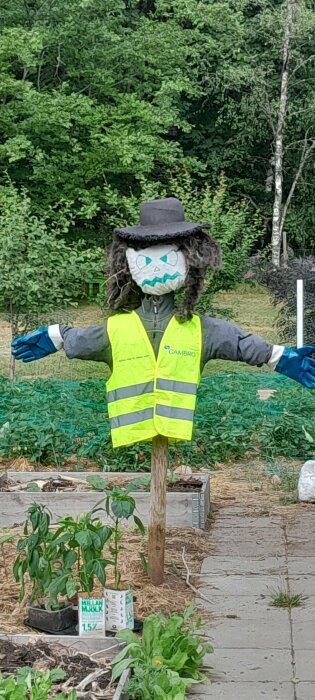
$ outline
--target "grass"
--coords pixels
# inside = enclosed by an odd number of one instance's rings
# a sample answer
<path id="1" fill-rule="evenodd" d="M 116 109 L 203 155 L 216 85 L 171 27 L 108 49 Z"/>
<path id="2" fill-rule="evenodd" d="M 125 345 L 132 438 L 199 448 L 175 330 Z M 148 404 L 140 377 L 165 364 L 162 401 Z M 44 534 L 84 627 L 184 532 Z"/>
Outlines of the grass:
<path id="1" fill-rule="evenodd" d="M 224 316 L 224 310 L 229 309 L 231 317 L 231 322 L 235 323 L 273 343 L 277 341 L 277 335 L 275 328 L 276 312 L 266 291 L 257 285 L 242 283 L 237 289 L 226 292 L 221 292 L 216 295 L 215 302 L 216 314 Z M 62 351 L 56 354 L 30 364 L 16 363 L 16 369 L 17 379 L 53 378 L 58 379 L 83 380 L 91 378 L 107 378 L 108 374 L 107 368 L 104 364 L 90 361 L 86 362 L 79 360 L 68 360 Z M 86 303 L 73 310 L 72 317 L 72 325 L 84 327 L 104 323 L 104 317 L 99 307 L 94 303 Z M 244 371 L 268 373 L 270 371 L 265 365 L 261 368 L 251 367 L 242 363 L 219 360 L 213 360 L 207 364 L 203 376 L 208 376 L 221 371 Z M 8 323 L 0 319 L 0 375 L 7 376 L 10 356 L 10 331 Z"/>
<path id="2" fill-rule="evenodd" d="M 271 302 L 270 298 L 265 289 L 256 284 L 242 283 L 234 290 L 223 292 L 219 292 L 216 296 L 214 302 L 217 316 L 220 316 L 220 310 L 229 309 L 231 313 L 231 322 L 236 324 L 253 333 L 262 337 L 272 344 L 279 343 L 279 339 L 276 328 L 276 319 L 277 313 Z M 213 360 L 206 365 L 204 372 L 205 377 L 220 371 L 242 371 L 259 372 L 265 374 L 272 371 L 265 365 L 261 368 L 254 367 L 238 362 L 233 362 L 218 360 Z"/>
<path id="3" fill-rule="evenodd" d="M 303 598 L 301 594 L 292 594 L 288 591 L 283 590 L 279 589 L 279 591 L 273 596 L 272 601 L 272 605 L 279 608 L 283 608 L 290 609 L 294 607 L 298 607 L 302 605 L 302 600 Z"/>
<path id="4" fill-rule="evenodd" d="M 277 462 L 272 465 L 268 465 L 265 469 L 266 473 L 271 477 L 272 488 L 277 491 L 281 491 L 282 493 L 279 500 L 282 505 L 286 506 L 298 503 L 297 488 L 300 469 L 300 464 L 296 467 L 287 465 L 279 464 Z"/>
<path id="5" fill-rule="evenodd" d="M 24 364 L 21 362 L 16 362 L 16 376 L 18 380 L 36 379 L 40 378 L 47 379 L 47 378 L 77 380 L 83 380 L 93 378 L 102 378 L 106 379 L 108 375 L 108 371 L 105 364 L 91 361 L 86 362 L 81 360 L 70 360 L 65 356 L 64 352 L 59 352 L 48 357 L 32 363 Z M 103 323 L 104 319 L 101 309 L 94 303 L 84 303 L 72 311 L 71 320 L 71 325 L 79 327 L 86 327 L 90 325 L 99 325 Z M 8 376 L 8 371 L 10 356 L 10 343 L 11 341 L 9 324 L 3 320 L 0 315 L 0 375 Z M 56 317 L 56 321 L 61 321 L 59 312 Z"/>
<path id="6" fill-rule="evenodd" d="M 296 494 L 286 494 L 280 497 L 280 504 L 284 506 L 293 505 L 299 502 L 299 500 Z"/>

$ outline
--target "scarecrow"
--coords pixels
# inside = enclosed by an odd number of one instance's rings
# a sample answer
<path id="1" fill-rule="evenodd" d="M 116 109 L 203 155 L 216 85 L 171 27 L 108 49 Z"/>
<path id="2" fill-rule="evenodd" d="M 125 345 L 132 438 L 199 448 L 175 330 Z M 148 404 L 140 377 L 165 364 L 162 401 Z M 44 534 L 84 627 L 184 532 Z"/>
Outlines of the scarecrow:
<path id="1" fill-rule="evenodd" d="M 177 198 L 170 198 L 144 202 L 140 209 L 140 225 L 115 229 L 109 255 L 108 302 L 111 313 L 105 324 L 82 329 L 58 325 L 41 328 L 13 341 L 13 355 L 27 363 L 63 349 L 68 357 L 104 362 L 110 367 L 111 375 L 107 383 L 108 410 L 113 446 L 129 445 L 145 440 L 153 440 L 150 526 L 149 531 L 149 564 L 153 582 L 160 583 L 163 577 L 167 451 L 167 440 L 191 440 L 198 384 L 203 367 L 211 359 L 239 361 L 258 366 L 265 364 L 311 389 L 315 384 L 315 361 L 309 356 L 315 349 L 310 347 L 296 349 L 274 345 L 224 320 L 194 313 L 195 306 L 202 292 L 207 271 L 220 267 L 220 248 L 209 235 L 204 224 L 186 221 L 182 204 Z"/>

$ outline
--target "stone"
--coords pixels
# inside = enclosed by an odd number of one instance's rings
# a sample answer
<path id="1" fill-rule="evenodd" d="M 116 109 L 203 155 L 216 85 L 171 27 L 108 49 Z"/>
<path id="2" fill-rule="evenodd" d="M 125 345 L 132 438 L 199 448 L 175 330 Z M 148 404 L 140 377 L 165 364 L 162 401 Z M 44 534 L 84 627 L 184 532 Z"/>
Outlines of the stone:
<path id="1" fill-rule="evenodd" d="M 301 469 L 298 484 L 298 497 L 300 501 L 307 502 L 315 502 L 315 460 L 307 460 L 303 465 Z"/>

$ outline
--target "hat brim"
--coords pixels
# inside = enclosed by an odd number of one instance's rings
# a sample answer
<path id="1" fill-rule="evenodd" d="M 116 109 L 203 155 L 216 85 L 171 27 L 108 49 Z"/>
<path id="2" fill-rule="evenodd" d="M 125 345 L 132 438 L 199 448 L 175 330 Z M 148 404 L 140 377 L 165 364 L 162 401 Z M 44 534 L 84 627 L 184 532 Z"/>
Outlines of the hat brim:
<path id="1" fill-rule="evenodd" d="M 164 239 L 175 238 L 182 238 L 198 232 L 205 228 L 209 228 L 209 225 L 193 223 L 184 221 L 185 222 L 177 222 L 161 224 L 153 226 L 136 226 L 120 228 L 115 228 L 114 233 L 118 234 L 121 238 L 141 242 L 158 242 Z"/>

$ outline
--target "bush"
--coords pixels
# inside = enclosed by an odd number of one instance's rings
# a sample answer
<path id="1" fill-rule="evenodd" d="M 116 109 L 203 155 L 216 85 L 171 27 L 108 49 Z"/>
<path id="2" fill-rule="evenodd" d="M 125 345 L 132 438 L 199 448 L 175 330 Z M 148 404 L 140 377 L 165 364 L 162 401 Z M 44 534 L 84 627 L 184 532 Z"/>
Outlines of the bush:
<path id="1" fill-rule="evenodd" d="M 266 287 L 271 296 L 274 305 L 279 307 L 277 322 L 281 339 L 287 343 L 295 343 L 296 339 L 296 282 L 299 278 L 304 280 L 304 344 L 313 344 L 315 337 L 315 258 L 310 257 L 308 258 L 294 258 L 290 259 L 287 267 L 274 268 L 269 262 L 257 262 L 257 271 L 256 276 L 258 281 Z"/>
<path id="2" fill-rule="evenodd" d="M 240 282 L 247 267 L 248 257 L 254 245 L 262 235 L 262 223 L 257 213 L 253 213 L 252 209 L 245 200 L 234 202 L 230 195 L 224 175 L 222 175 L 217 189 L 213 189 L 207 183 L 202 187 L 197 187 L 194 183 L 190 174 L 186 171 L 170 180 L 170 191 L 182 201 L 187 219 L 198 222 L 210 224 L 210 234 L 220 245 L 222 253 L 222 269 L 215 273 L 209 271 L 204 292 L 198 306 L 198 312 L 214 313 L 213 300 L 214 295 L 217 291 L 232 289 Z"/>

